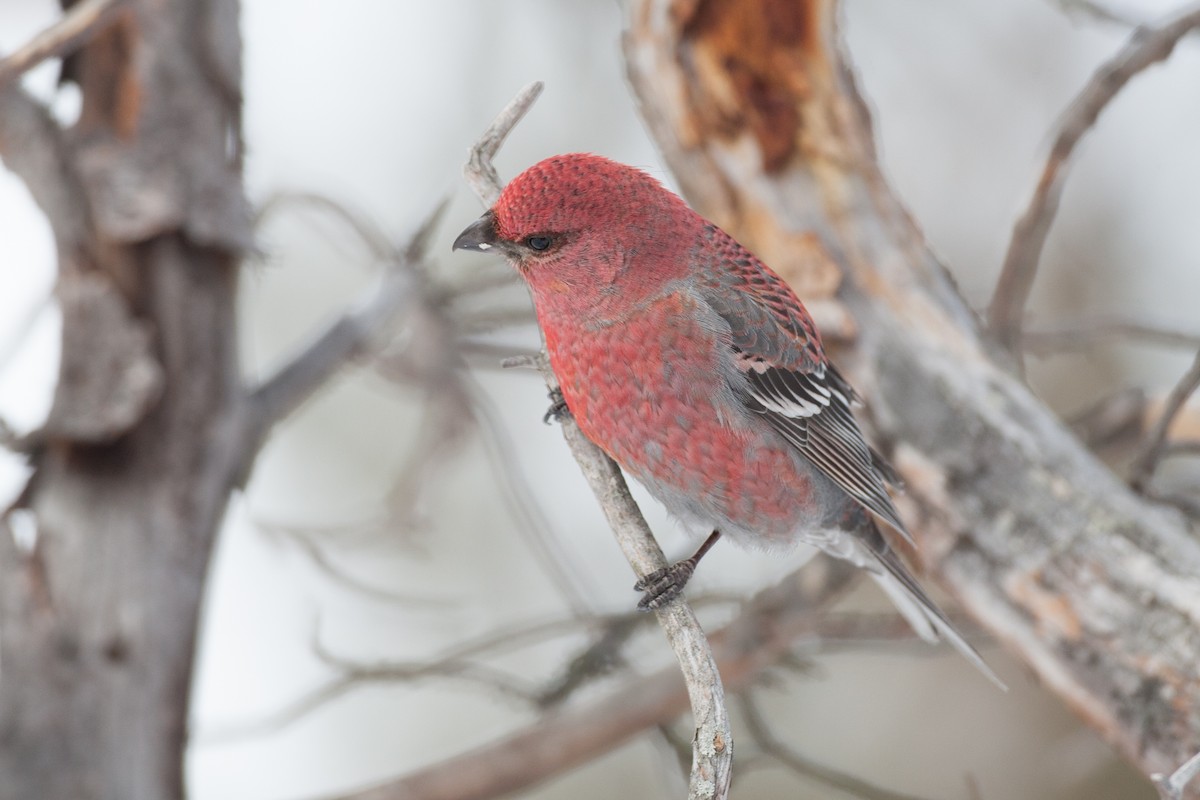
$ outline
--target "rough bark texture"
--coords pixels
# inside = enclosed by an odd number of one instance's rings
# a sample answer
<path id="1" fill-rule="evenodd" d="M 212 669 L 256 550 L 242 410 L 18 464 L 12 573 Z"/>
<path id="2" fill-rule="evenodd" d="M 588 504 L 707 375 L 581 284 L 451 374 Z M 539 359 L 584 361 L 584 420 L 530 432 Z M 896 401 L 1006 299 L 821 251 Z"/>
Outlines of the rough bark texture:
<path id="1" fill-rule="evenodd" d="M 174 798 L 183 796 L 183 757 L 197 620 L 213 541 L 242 463 L 234 304 L 238 261 L 249 236 L 247 205 L 242 196 L 239 134 L 240 45 L 236 0 L 145 2 L 126 3 L 109 26 L 63 66 L 65 75 L 83 89 L 83 113 L 74 129 L 63 132 L 36 102 L 14 87 L 0 93 L 0 151 L 7 165 L 23 176 L 53 225 L 60 254 L 60 298 L 64 314 L 64 355 L 54 411 L 34 445 L 35 476 L 22 501 L 38 521 L 36 546 L 26 553 L 0 535 L 0 647 L 3 657 L 0 707 L 0 798 Z M 13 108 L 27 128 L 14 131 Z"/>
<path id="2" fill-rule="evenodd" d="M 653 134 L 692 206 L 718 222 L 793 280 L 803 296 L 832 297 L 831 286 L 854 315 L 860 334 L 853 350 L 837 354 L 870 398 L 876 433 L 883 443 L 895 443 L 894 459 L 910 487 L 905 510 L 921 546 L 917 558 L 930 573 L 1087 722 L 1146 773 L 1171 772 L 1200 747 L 1200 582 L 1200 544 L 1180 514 L 1138 497 L 1095 458 L 1018 379 L 996 363 L 994 349 L 879 171 L 868 116 L 838 38 L 836 1 L 635 2 L 626 44 L 630 76 Z M 842 284 L 828 277 L 827 264 L 836 265 Z"/>

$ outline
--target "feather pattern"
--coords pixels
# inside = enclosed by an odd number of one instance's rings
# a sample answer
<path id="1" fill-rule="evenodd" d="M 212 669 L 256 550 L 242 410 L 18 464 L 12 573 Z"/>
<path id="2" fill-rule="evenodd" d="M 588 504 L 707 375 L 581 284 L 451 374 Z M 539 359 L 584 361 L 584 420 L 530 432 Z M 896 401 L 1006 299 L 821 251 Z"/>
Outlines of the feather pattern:
<path id="1" fill-rule="evenodd" d="M 860 398 L 825 356 L 818 335 L 804 307 L 789 286 L 731 238 L 717 228 L 706 231 L 726 268 L 710 270 L 706 274 L 721 276 L 719 281 L 701 290 L 703 298 L 729 326 L 735 366 L 746 377 L 740 393 L 746 408 L 764 416 L 771 426 L 847 494 L 911 542 L 910 537 L 886 490 L 884 474 L 877 466 L 883 459 L 868 446 L 850 409 Z"/>

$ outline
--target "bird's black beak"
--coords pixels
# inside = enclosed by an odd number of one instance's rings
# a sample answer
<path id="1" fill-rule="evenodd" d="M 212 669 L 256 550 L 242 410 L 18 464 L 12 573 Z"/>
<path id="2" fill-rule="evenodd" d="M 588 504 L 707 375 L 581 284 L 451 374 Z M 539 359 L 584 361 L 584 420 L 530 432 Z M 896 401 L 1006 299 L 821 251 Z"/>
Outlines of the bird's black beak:
<path id="1" fill-rule="evenodd" d="M 495 226 L 495 214 L 490 210 L 460 233 L 453 244 L 452 250 L 468 250 L 480 252 L 486 252 L 497 246 L 498 241 Z"/>

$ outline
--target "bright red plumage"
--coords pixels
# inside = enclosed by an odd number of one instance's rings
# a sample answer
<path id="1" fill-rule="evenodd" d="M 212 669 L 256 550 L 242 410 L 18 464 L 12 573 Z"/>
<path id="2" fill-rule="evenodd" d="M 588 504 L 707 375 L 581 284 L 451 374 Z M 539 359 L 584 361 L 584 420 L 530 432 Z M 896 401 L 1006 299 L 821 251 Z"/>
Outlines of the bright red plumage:
<path id="1" fill-rule="evenodd" d="M 869 570 L 923 636 L 943 635 L 988 675 L 995 678 L 918 586 L 878 532 L 872 517 L 908 536 L 885 488 L 879 457 L 866 444 L 849 408 L 855 393 L 826 358 L 814 323 L 792 289 L 741 245 L 643 172 L 596 156 L 575 153 L 544 160 L 511 181 L 492 210 L 462 234 L 455 247 L 500 250 L 527 280 L 566 404 L 583 432 L 651 491 L 680 521 L 701 533 L 711 530 L 748 546 L 772 547 L 808 543 Z M 698 555 L 650 580 L 649 607 L 670 600 L 690 575 Z"/>

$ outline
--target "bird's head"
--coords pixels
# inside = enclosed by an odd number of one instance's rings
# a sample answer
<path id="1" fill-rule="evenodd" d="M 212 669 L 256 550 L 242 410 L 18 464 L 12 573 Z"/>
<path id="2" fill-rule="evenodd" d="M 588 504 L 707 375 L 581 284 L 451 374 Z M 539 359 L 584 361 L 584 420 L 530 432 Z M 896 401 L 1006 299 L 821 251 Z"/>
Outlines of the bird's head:
<path id="1" fill-rule="evenodd" d="M 601 311 L 616 296 L 625 302 L 650 292 L 686 272 L 687 254 L 696 241 L 696 232 L 705 223 L 676 196 L 640 170 L 589 153 L 554 156 L 531 167 L 508 183 L 494 207 L 459 235 L 453 249 L 502 253 L 530 284 L 537 302 L 568 303 Z"/>

